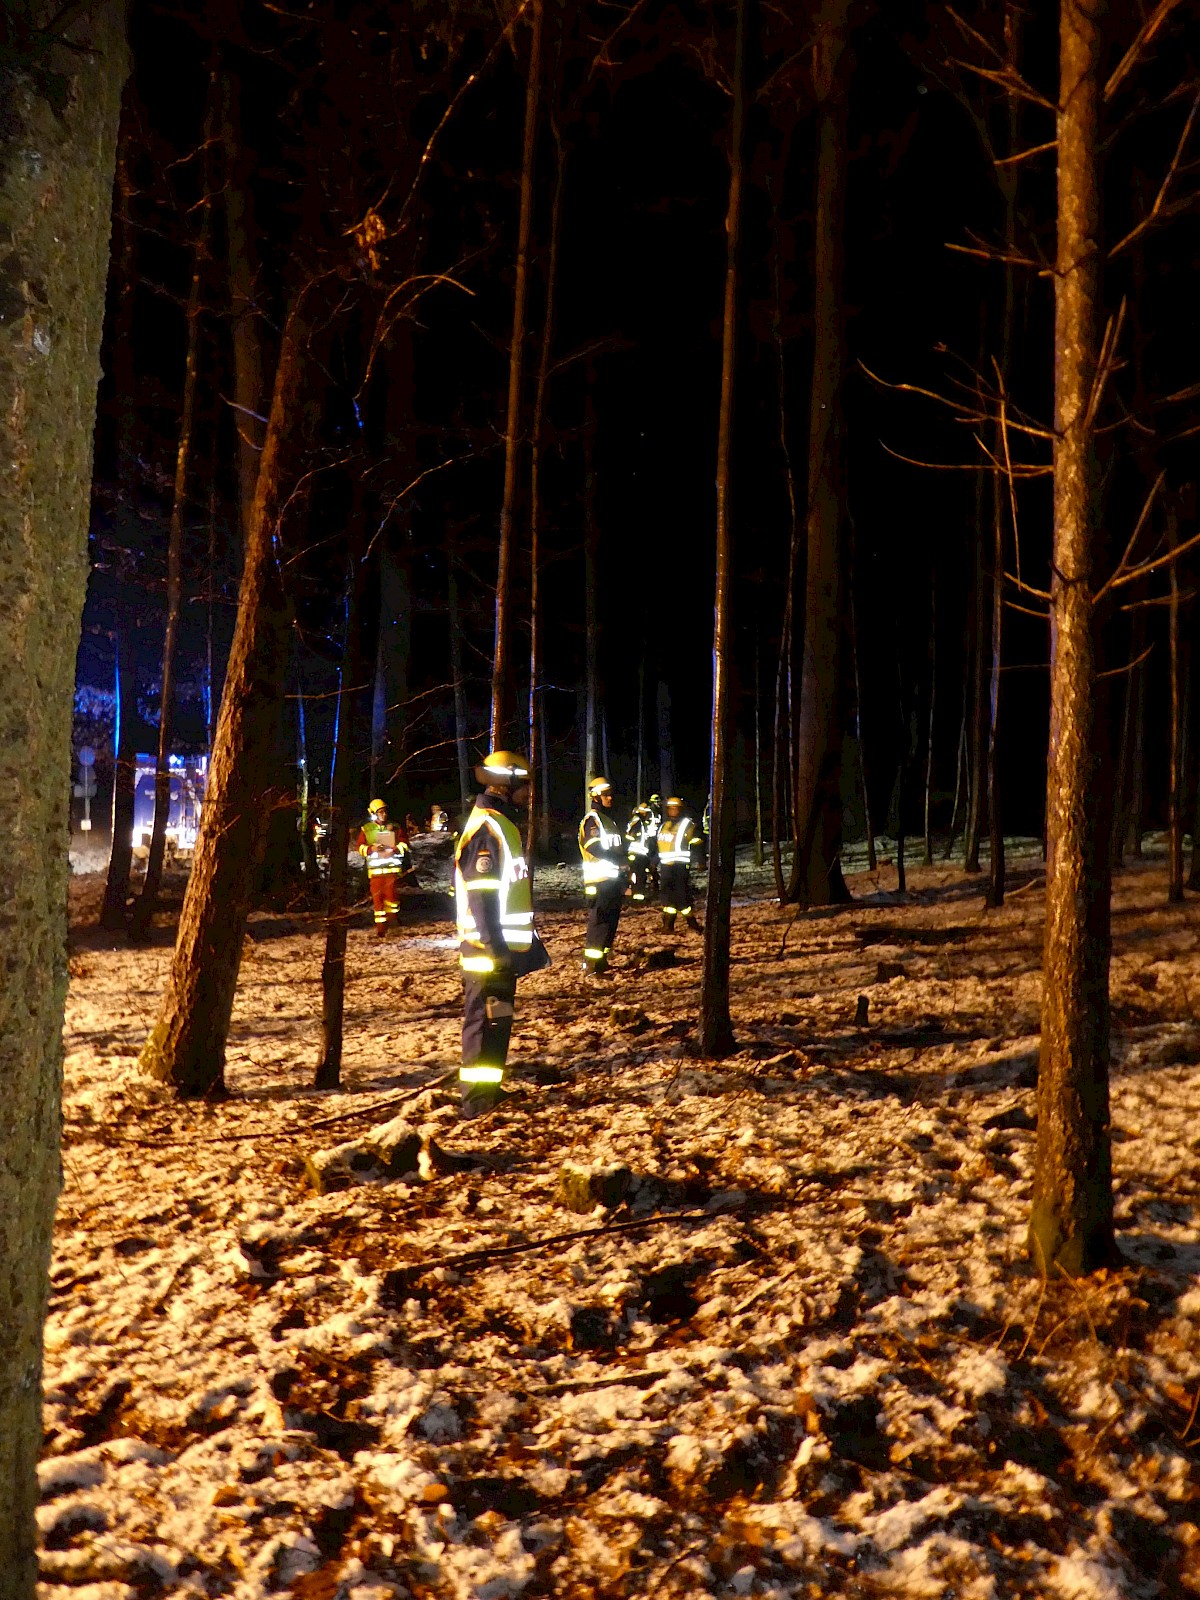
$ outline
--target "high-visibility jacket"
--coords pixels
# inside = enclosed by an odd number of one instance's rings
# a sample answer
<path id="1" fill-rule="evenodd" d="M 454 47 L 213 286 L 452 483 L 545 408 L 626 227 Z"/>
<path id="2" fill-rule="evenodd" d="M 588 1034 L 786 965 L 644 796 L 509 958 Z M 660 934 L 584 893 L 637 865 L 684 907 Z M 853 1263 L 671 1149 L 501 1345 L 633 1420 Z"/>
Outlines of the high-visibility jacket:
<path id="1" fill-rule="evenodd" d="M 653 816 L 648 808 L 644 813 L 634 812 L 625 831 L 628 844 L 628 856 L 631 861 L 649 856 L 654 851 L 657 829 Z"/>
<path id="2" fill-rule="evenodd" d="M 483 795 L 478 799 L 456 844 L 454 863 L 454 882 L 461 968 L 482 975 L 495 969 L 494 955 L 530 951 L 533 939 L 533 912 L 530 876 L 519 831 L 514 822 L 501 811 L 486 804 Z M 495 895 L 494 916 L 480 897 Z"/>
<path id="3" fill-rule="evenodd" d="M 600 883 L 613 880 L 619 877 L 624 849 L 624 838 L 620 831 L 612 826 L 605 815 L 597 809 L 592 809 L 582 819 L 578 832 L 578 842 L 581 855 L 585 891 L 593 894 Z"/>
<path id="4" fill-rule="evenodd" d="M 657 841 L 660 862 L 665 864 L 690 862 L 692 849 L 701 843 L 691 819 L 684 815 L 676 819 L 665 817 L 659 825 Z"/>
<path id="5" fill-rule="evenodd" d="M 368 876 L 401 872 L 407 864 L 408 846 L 404 830 L 389 822 L 383 825 L 371 820 L 363 825 L 359 832 L 357 842 L 359 852 L 366 860 Z M 391 834 L 390 847 L 376 852 L 374 848 L 385 834 Z"/>

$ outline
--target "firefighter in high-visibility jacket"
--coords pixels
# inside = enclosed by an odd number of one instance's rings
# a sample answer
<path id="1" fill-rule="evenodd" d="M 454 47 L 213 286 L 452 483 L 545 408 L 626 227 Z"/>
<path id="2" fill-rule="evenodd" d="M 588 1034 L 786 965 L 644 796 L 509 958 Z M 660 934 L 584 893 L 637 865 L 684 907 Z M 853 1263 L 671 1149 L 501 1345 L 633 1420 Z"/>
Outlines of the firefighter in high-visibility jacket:
<path id="1" fill-rule="evenodd" d="M 651 866 L 657 867 L 657 824 L 650 806 L 645 802 L 640 802 L 633 810 L 626 828 L 627 851 L 630 873 L 630 899 L 636 903 L 645 902 L 651 893 Z"/>
<path id="2" fill-rule="evenodd" d="M 677 916 L 683 915 L 688 927 L 698 933 L 703 931 L 694 912 L 690 874 L 693 852 L 700 848 L 702 841 L 691 818 L 685 814 L 682 799 L 674 796 L 666 800 L 666 813 L 659 827 L 657 838 L 663 923 L 664 931 L 673 932 Z"/>
<path id="3" fill-rule="evenodd" d="M 501 1100 L 518 978 L 549 964 L 549 958 L 534 929 L 531 879 L 519 826 L 528 800 L 528 764 L 525 758 L 510 751 L 493 751 L 475 772 L 483 788 L 456 843 L 453 874 L 464 998 L 461 1081 L 463 1115 L 474 1116 L 491 1110 Z"/>
<path id="4" fill-rule="evenodd" d="M 612 820 L 613 792 L 607 778 L 595 777 L 589 784 L 590 807 L 579 825 L 578 838 L 588 910 L 583 963 L 584 970 L 598 976 L 606 971 L 620 916 L 624 892 L 629 876 L 626 860 L 626 843 L 623 835 Z"/>
<path id="5" fill-rule="evenodd" d="M 398 917 L 397 889 L 400 878 L 410 870 L 410 855 L 406 831 L 389 820 L 386 802 L 376 797 L 368 806 L 368 820 L 359 831 L 356 842 L 359 853 L 365 859 L 372 899 L 377 937 L 385 938 L 389 923 L 394 924 Z"/>

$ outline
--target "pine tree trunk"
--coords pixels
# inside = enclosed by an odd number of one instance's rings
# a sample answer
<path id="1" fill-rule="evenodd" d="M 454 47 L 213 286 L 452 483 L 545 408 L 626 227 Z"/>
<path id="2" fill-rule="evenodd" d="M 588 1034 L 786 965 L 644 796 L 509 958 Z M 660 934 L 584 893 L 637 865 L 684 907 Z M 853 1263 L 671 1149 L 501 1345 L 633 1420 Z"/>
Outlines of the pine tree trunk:
<path id="1" fill-rule="evenodd" d="M 855 698 L 855 733 L 858 751 L 869 871 L 875 873 L 878 867 L 877 846 L 872 816 L 866 744 L 863 728 L 863 697 L 860 665 L 856 591 L 857 575 L 857 551 L 852 524 L 850 548 L 851 555 L 848 579 L 848 604 L 852 666 Z"/>
<path id="2" fill-rule="evenodd" d="M 268 398 L 262 312 L 258 298 L 258 269 L 251 183 L 254 165 L 252 156 L 243 149 L 241 138 L 240 83 L 236 74 L 228 70 L 221 73 L 221 136 L 224 155 L 224 216 L 227 248 L 234 371 L 235 420 L 238 437 L 237 471 L 243 541 L 248 544 L 257 480 L 266 426 L 262 415 Z"/>
<path id="3" fill-rule="evenodd" d="M 667 683 L 660 678 L 657 685 L 656 697 L 660 792 L 664 801 L 675 792 L 675 771 L 670 689 Z"/>
<path id="4" fill-rule="evenodd" d="M 113 933 L 126 927 L 128 887 L 132 857 L 136 776 L 136 682 L 131 646 L 126 642 L 123 648 L 120 632 L 114 635 L 115 694 L 114 767 L 110 856 L 104 896 L 99 921 L 102 928 Z"/>
<path id="5" fill-rule="evenodd" d="M 1168 821 L 1168 901 L 1174 903 L 1184 900 L 1183 831 L 1183 648 L 1180 625 L 1180 598 L 1178 564 L 1173 560 L 1169 565 L 1170 594 L 1168 623 L 1170 690 L 1169 716 Z M 1179 542 L 1177 503 L 1172 498 L 1167 507 L 1167 547 L 1174 550 Z"/>
<path id="6" fill-rule="evenodd" d="M 929 700 L 924 792 L 924 865 L 930 868 L 933 864 L 931 818 L 936 698 L 936 568 L 933 569 L 931 581 L 929 660 Z"/>
<path id="7" fill-rule="evenodd" d="M 457 534 L 452 527 L 446 533 L 447 611 L 450 666 L 453 688 L 456 749 L 461 809 L 464 815 L 471 802 L 473 793 L 469 738 L 469 728 L 465 688 L 461 622 L 456 564 L 458 559 Z"/>
<path id="8" fill-rule="evenodd" d="M 1099 705 L 1094 593 L 1099 537 L 1099 479 L 1091 398 L 1097 370 L 1101 248 L 1099 179 L 1104 42 L 1096 10 L 1085 0 L 1060 0 L 1060 108 L 1057 116 L 1058 224 L 1055 294 L 1054 530 L 1051 589 L 1051 711 L 1047 796 L 1048 851 L 1036 1157 L 1029 1250 L 1044 1272 L 1060 1269 L 1071 1275 L 1110 1265 L 1116 1257 L 1113 1227 L 1108 1069 L 1109 1061 L 1110 859 L 1105 788 L 1110 776 L 1102 747 L 1105 718 Z"/>
<path id="9" fill-rule="evenodd" d="M 34 3 L 29 21 L 40 29 L 60 17 L 68 47 L 46 43 L 39 65 L 62 75 L 62 105 L 55 107 L 28 66 L 22 37 L 9 38 L 0 68 L 0 237 L 4 238 L 6 312 L 0 320 L 0 613 L 5 620 L 0 666 L 0 809 L 6 841 L 0 856 L 0 1147 L 0 1600 L 34 1600 L 38 1575 L 35 1548 L 36 1464 L 42 1443 L 42 1338 L 52 1226 L 60 1179 L 60 1106 L 63 1016 L 67 979 L 66 920 L 74 667 L 86 581 L 92 454 L 120 98 L 126 67 L 123 4 L 102 2 L 68 16 L 52 3 Z"/>
<path id="10" fill-rule="evenodd" d="M 599 534 L 596 507 L 595 447 L 597 424 L 594 397 L 595 382 L 594 371 L 589 365 L 586 384 L 583 435 L 584 467 L 583 500 L 583 528 L 585 639 L 585 719 L 583 749 L 583 788 L 585 809 L 588 803 L 587 787 L 592 777 L 599 773 L 598 733 L 600 717 L 599 657 L 600 653 L 600 628 L 598 598 Z"/>
<path id="11" fill-rule="evenodd" d="M 187 1098 L 223 1092 L 224 1058 L 250 898 L 271 811 L 278 797 L 269 789 L 282 729 L 283 692 L 291 633 L 291 611 L 275 550 L 279 522 L 296 476 L 296 461 L 323 398 L 309 356 L 310 325 L 300 297 L 290 307 L 285 324 L 240 591 L 237 620 L 226 677 L 200 829 L 183 906 L 173 961 L 159 1016 L 140 1056 L 143 1069 Z"/>
<path id="12" fill-rule="evenodd" d="M 850 70 L 849 27 L 850 0 L 822 0 L 812 52 L 818 132 L 814 257 L 814 342 L 810 418 L 805 608 L 800 697 L 795 844 L 788 898 L 806 906 L 839 904 L 849 900 L 840 865 L 842 826 L 841 767 L 844 710 L 843 671 L 844 596 L 843 543 L 844 498 L 841 399 L 845 363 L 843 258 L 847 155 L 846 132 Z"/>
<path id="13" fill-rule="evenodd" d="M 527 725 L 530 779 L 530 791 L 526 845 L 526 856 L 533 857 L 543 785 L 540 772 L 542 721 L 538 709 L 543 697 L 541 647 L 540 585 L 541 549 L 541 472 L 546 394 L 553 340 L 559 240 L 565 167 L 564 152 L 553 112 L 550 119 L 555 145 L 555 174 L 549 229 L 544 316 L 531 424 L 530 510 L 530 669 Z"/>
<path id="14" fill-rule="evenodd" d="M 366 666 L 361 613 L 362 588 L 368 577 L 362 557 L 361 493 L 356 483 L 355 496 L 360 502 L 352 518 L 353 546 L 348 566 L 343 651 L 339 669 L 335 741 L 330 776 L 329 872 L 327 888 L 326 939 L 322 965 L 321 1046 L 313 1086 L 328 1091 L 341 1086 L 346 955 L 349 912 L 347 906 L 348 857 L 350 828 L 349 809 L 354 788 L 349 762 L 356 743 L 360 687 Z"/>
<path id="15" fill-rule="evenodd" d="M 783 333 L 783 301 L 780 228 L 777 212 L 773 209 L 770 263 L 772 278 L 772 330 L 776 359 L 779 442 L 789 510 L 789 540 L 782 623 L 776 677 L 772 750 L 772 853 L 777 896 L 782 903 L 787 895 L 782 859 L 782 835 L 792 818 L 786 800 L 794 789 L 795 776 L 791 745 L 792 676 L 795 646 L 794 635 L 795 600 L 802 548 L 797 489 L 788 434 L 788 405 L 786 355 Z M 792 133 L 790 127 L 777 169 L 785 177 Z M 786 789 L 782 773 L 787 772 Z"/>
<path id="16" fill-rule="evenodd" d="M 169 758 L 173 733 L 175 659 L 182 608 L 183 539 L 196 404 L 204 275 L 207 264 L 210 204 L 203 202 L 200 232 L 195 249 L 186 315 L 187 331 L 185 366 L 167 554 L 166 613 L 162 659 L 154 810 L 150 849 L 142 889 L 129 917 L 129 936 L 135 943 L 147 939 L 161 890 L 171 793 Z M 205 123 L 207 139 L 212 118 L 211 112 Z M 207 191 L 208 163 L 204 164 Z"/>
<path id="17" fill-rule="evenodd" d="M 738 307 L 738 270 L 742 211 L 746 68 L 747 0 L 737 0 L 729 159 L 730 179 L 726 225 L 727 257 L 724 292 L 721 381 L 716 481 L 717 522 L 713 654 L 712 752 L 710 785 L 711 825 L 698 1040 L 701 1054 L 712 1057 L 727 1055 L 734 1045 L 729 999 L 730 923 L 736 847 L 734 775 L 732 757 L 734 713 L 733 684 L 734 633 L 732 611 L 734 544 L 732 525 L 731 486 Z"/>
<path id="18" fill-rule="evenodd" d="M 753 862 L 756 869 L 761 869 L 764 863 L 763 848 L 762 767 L 761 746 L 761 724 L 760 641 L 756 634 L 755 641 L 754 674 L 754 786 L 755 808 L 755 834 Z"/>
<path id="19" fill-rule="evenodd" d="M 984 497 L 985 469 L 981 467 L 976 477 L 975 532 L 971 679 L 972 695 L 969 752 L 969 781 L 968 804 L 964 835 L 964 870 L 972 875 L 981 871 L 979 849 L 983 823 L 987 765 L 987 701 L 985 693 L 986 581 L 984 517 Z"/>
<path id="20" fill-rule="evenodd" d="M 118 288 L 112 332 L 113 382 L 116 398 L 116 472 L 122 498 L 135 494 L 136 462 L 136 381 L 133 335 L 135 247 L 132 214 L 133 194 L 128 165 L 128 146 L 133 134 L 128 90 L 123 105 L 117 160 L 115 221 L 119 245 L 111 267 Z M 110 851 L 104 896 L 99 919 L 100 928 L 113 932 L 125 930 L 132 858 L 136 765 L 136 701 L 132 648 L 127 638 L 123 651 L 120 626 L 114 632 L 116 716 Z"/>
<path id="21" fill-rule="evenodd" d="M 966 687 L 964 686 L 963 714 L 960 724 L 960 735 L 957 747 L 956 760 L 956 778 L 949 830 L 943 857 L 944 862 L 951 859 L 957 829 L 962 793 L 962 785 L 964 766 L 966 759 Z"/>
<path id="22" fill-rule="evenodd" d="M 543 0 L 531 0 L 531 41 L 527 74 L 514 299 L 507 405 L 504 482 L 499 535 L 490 733 L 493 749 L 504 745 L 514 722 L 515 694 L 512 642 L 513 624 L 511 583 L 513 530 L 518 477 L 521 399 L 528 293 L 528 259 L 534 204 L 534 176 L 541 70 L 540 63 L 543 27 Z"/>

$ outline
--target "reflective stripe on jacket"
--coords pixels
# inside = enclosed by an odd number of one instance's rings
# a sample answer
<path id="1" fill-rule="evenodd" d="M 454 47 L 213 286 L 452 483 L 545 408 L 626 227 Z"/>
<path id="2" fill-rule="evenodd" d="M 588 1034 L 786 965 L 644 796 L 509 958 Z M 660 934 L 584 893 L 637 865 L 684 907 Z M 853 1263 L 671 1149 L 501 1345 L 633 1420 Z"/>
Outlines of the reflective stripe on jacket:
<path id="1" fill-rule="evenodd" d="M 686 863 L 690 861 L 691 847 L 700 842 L 695 836 L 693 823 L 686 815 L 677 819 L 665 818 L 659 826 L 657 841 L 660 861 L 664 863 Z"/>
<path id="2" fill-rule="evenodd" d="M 407 843 L 401 830 L 391 823 L 384 826 L 369 820 L 360 830 L 358 838 L 358 850 L 365 858 L 369 876 L 397 873 L 403 869 L 407 852 Z M 376 844 L 381 833 L 391 833 L 394 841 L 390 848 L 378 854 L 372 854 L 372 848 Z"/>
<path id="3" fill-rule="evenodd" d="M 494 961 L 470 905 L 471 896 L 476 893 L 497 894 L 498 928 L 509 951 L 529 952 L 533 937 L 533 913 L 530 877 L 518 829 L 507 816 L 477 802 L 456 844 L 454 879 L 458 936 L 460 941 L 460 964 L 465 971 L 484 973 L 494 970 Z M 465 878 L 461 867 L 462 857 L 482 829 L 486 830 L 495 867 L 489 873 Z"/>
<path id="4" fill-rule="evenodd" d="M 610 826 L 598 810 L 592 809 L 583 817 L 578 830 L 578 842 L 582 860 L 584 885 L 592 885 L 615 879 L 621 871 L 620 863 L 612 856 L 623 848 L 623 837 L 620 831 Z M 595 824 L 596 832 L 587 834 L 589 822 Z"/>

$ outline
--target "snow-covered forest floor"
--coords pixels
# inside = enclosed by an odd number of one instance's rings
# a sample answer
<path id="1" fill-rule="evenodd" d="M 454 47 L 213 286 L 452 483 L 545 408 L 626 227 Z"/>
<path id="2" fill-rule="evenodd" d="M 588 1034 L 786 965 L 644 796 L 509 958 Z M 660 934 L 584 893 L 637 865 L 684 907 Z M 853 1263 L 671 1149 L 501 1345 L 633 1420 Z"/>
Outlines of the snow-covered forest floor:
<path id="1" fill-rule="evenodd" d="M 170 928 L 146 951 L 117 946 L 93 930 L 101 881 L 73 880 L 72 985 L 67 1009 L 64 1174 L 47 1338 L 43 1600 L 291 1594 L 302 1600 L 536 1596 L 1057 1596 L 1101 1600 L 1200 1593 L 1200 942 L 1194 906 L 1168 907 L 1161 859 L 1120 872 L 1114 901 L 1114 1163 L 1123 1271 L 1080 1284 L 1038 1281 L 1023 1256 L 1032 1156 L 1042 903 L 1036 857 L 1013 861 L 1013 895 L 995 914 L 957 867 L 913 869 L 904 901 L 858 875 L 853 908 L 797 918 L 770 903 L 765 873 L 739 880 L 732 937 L 736 1057 L 700 1063 L 685 1053 L 697 1001 L 700 940 L 662 937 L 653 911 L 627 916 L 612 977 L 589 981 L 577 969 L 583 917 L 561 871 L 543 877 L 540 922 L 556 965 L 521 985 L 511 1100 L 486 1122 L 459 1123 L 453 1086 L 461 996 L 448 924 L 433 898 L 408 904 L 403 935 L 380 945 L 365 927 L 350 936 L 345 1094 L 314 1094 L 321 929 L 305 916 L 258 915 L 247 938 L 223 1104 L 178 1106 L 135 1072 L 170 957 Z M 399 1115 L 423 1136 L 419 1174 L 319 1196 L 306 1178 L 304 1159 Z M 608 1181 L 616 1207 L 584 1216 L 563 1207 L 562 1163 L 629 1169 Z"/>

